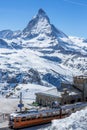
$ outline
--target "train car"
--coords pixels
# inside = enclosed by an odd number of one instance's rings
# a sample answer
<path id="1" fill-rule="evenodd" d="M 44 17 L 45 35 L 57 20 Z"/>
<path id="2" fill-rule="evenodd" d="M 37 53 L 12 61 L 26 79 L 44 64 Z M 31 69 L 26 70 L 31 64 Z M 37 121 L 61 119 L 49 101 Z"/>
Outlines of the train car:
<path id="1" fill-rule="evenodd" d="M 48 110 L 37 110 L 22 112 L 17 112 L 10 114 L 9 119 L 9 128 L 15 129 L 28 127 L 42 124 L 49 123 L 52 121 L 50 120 L 64 118 L 68 113 L 65 111 L 60 110 L 62 109 L 50 109 Z"/>

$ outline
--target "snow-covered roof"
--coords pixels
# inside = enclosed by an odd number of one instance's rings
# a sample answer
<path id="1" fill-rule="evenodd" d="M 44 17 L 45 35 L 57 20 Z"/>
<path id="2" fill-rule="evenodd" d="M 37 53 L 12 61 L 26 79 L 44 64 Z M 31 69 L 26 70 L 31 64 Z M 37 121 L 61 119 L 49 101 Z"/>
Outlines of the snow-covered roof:
<path id="1" fill-rule="evenodd" d="M 30 117 L 33 116 L 37 116 L 41 114 L 44 115 L 49 112 L 49 113 L 56 112 L 60 111 L 59 107 L 58 109 L 51 109 L 45 110 L 47 109 L 43 110 L 33 110 L 35 111 L 32 110 L 24 112 L 17 112 L 10 114 L 10 117 L 14 117 L 12 118 L 17 117 L 28 117 L 26 116 Z"/>
<path id="2" fill-rule="evenodd" d="M 50 90 L 39 93 L 35 93 L 37 94 L 46 95 L 54 97 L 61 97 L 61 92 L 60 92 L 55 88 L 51 89 Z"/>
<path id="3" fill-rule="evenodd" d="M 39 93 L 35 93 L 37 94 L 44 95 L 48 96 L 57 97 L 61 98 L 63 93 L 65 92 L 62 90 L 61 91 L 56 88 L 52 88 L 54 89 L 50 89 L 50 90 Z M 78 90 L 72 87 L 71 88 L 67 88 L 67 93 L 70 95 L 81 95 L 82 93 Z"/>

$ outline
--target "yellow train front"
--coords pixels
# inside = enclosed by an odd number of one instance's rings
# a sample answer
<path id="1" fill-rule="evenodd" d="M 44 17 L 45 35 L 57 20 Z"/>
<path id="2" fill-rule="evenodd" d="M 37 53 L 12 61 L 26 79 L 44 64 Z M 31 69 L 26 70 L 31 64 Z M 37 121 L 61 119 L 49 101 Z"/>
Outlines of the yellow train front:
<path id="1" fill-rule="evenodd" d="M 15 129 L 27 127 L 38 125 L 47 123 L 51 122 L 51 120 L 55 119 L 59 119 L 64 117 L 68 114 L 64 111 L 63 110 L 62 114 L 60 109 L 50 109 L 48 110 L 39 110 L 41 111 L 36 110 L 28 111 L 24 112 L 26 111 L 22 112 L 17 112 L 10 114 L 9 119 L 9 127 L 13 129 Z"/>

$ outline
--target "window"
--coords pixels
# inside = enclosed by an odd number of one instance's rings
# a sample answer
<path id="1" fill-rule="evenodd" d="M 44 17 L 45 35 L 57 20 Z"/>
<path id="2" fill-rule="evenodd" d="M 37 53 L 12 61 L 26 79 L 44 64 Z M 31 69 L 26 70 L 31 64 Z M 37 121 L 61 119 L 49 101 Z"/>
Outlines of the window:
<path id="1" fill-rule="evenodd" d="M 78 102 L 81 102 L 81 98 L 78 98 Z"/>
<path id="2" fill-rule="evenodd" d="M 16 122 L 19 122 L 19 120 L 20 119 L 16 118 Z"/>
<path id="3" fill-rule="evenodd" d="M 35 119 L 36 117 L 37 116 L 32 116 L 31 119 Z"/>
<path id="4" fill-rule="evenodd" d="M 26 121 L 26 117 L 22 117 L 21 121 Z"/>
<path id="5" fill-rule="evenodd" d="M 66 104 L 66 102 L 63 103 Z"/>
<path id="6" fill-rule="evenodd" d="M 14 118 L 10 117 L 9 120 L 13 122 L 14 122 Z"/>
<path id="7" fill-rule="evenodd" d="M 71 104 L 75 103 L 75 100 L 71 100 Z"/>
<path id="8" fill-rule="evenodd" d="M 30 120 L 31 118 L 32 117 L 27 117 L 27 120 Z"/>
<path id="9" fill-rule="evenodd" d="M 86 96 L 86 100 L 87 102 L 87 98 Z"/>

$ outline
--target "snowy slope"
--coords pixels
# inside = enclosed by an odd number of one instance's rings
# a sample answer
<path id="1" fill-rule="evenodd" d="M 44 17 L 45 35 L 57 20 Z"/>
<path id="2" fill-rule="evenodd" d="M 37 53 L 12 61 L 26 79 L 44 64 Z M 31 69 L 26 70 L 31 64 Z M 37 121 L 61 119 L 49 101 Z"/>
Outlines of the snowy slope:
<path id="1" fill-rule="evenodd" d="M 49 60 L 45 58 L 41 58 L 43 57 L 42 53 L 35 51 L 34 51 L 30 49 L 24 49 L 26 48 L 18 50 L 12 49 L 13 50 L 5 49 L 0 49 L 0 60 L 1 58 L 0 65 L 0 81 L 1 83 L 6 82 L 8 83 L 8 86 L 14 83 L 14 85 L 21 83 L 26 83 L 33 82 L 44 85 L 43 84 L 45 83 L 45 85 L 48 84 L 52 85 L 56 86 L 60 81 L 60 79 L 65 80 L 63 79 L 69 80 L 71 77 L 73 72 L 70 70 L 68 73 L 68 69 L 63 66 L 58 65 L 58 63 Z M 57 75 L 56 73 L 57 71 Z M 46 85 L 48 86 L 50 85 Z"/>
<path id="2" fill-rule="evenodd" d="M 0 95 L 0 109 L 1 107 L 0 112 L 1 114 L 2 112 L 5 113 L 9 113 L 13 112 L 17 109 L 18 110 L 19 109 L 18 106 L 19 102 L 19 98 L 18 97 L 20 96 L 20 92 L 22 92 L 22 97 L 24 105 L 24 108 L 29 107 L 27 108 L 32 107 L 28 105 L 30 104 L 34 101 L 35 101 L 36 96 L 35 93 L 39 92 L 48 91 L 46 90 L 51 89 L 49 88 L 44 86 L 43 88 L 41 85 L 31 84 L 21 84 L 19 85 L 14 89 L 16 90 L 10 90 L 5 92 L 5 90 L 2 90 L 7 94 L 5 95 Z M 9 97 L 11 98 L 5 98 L 6 95 L 9 95 L 10 91 L 11 92 L 14 94 Z"/>
<path id="3" fill-rule="evenodd" d="M 19 35 L 20 37 L 21 31 L 20 30 L 16 31 L 8 30 L 4 30 L 0 31 L 0 38 L 4 38 L 8 39 L 17 38 Z"/>
<path id="4" fill-rule="evenodd" d="M 2 39 L 0 39 L 0 48 L 6 48 L 11 49 L 12 48 L 7 42 Z"/>
<path id="5" fill-rule="evenodd" d="M 74 112 L 70 117 L 64 119 L 58 120 L 53 120 L 52 123 L 51 127 L 44 129 L 45 130 L 87 130 L 87 109 L 79 111 L 78 110 L 75 114 Z"/>

